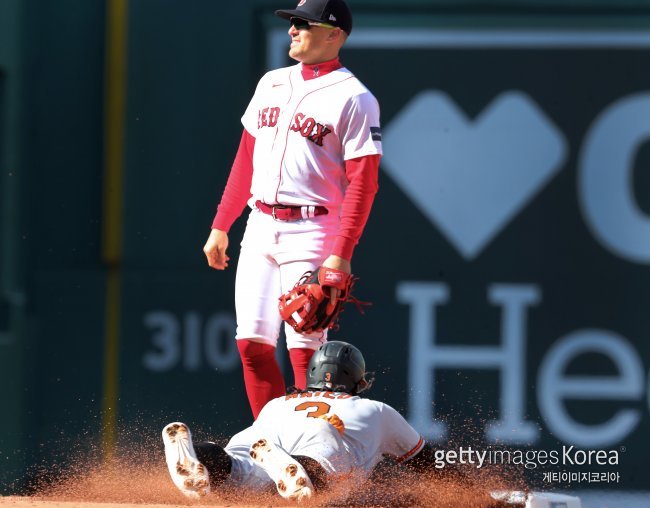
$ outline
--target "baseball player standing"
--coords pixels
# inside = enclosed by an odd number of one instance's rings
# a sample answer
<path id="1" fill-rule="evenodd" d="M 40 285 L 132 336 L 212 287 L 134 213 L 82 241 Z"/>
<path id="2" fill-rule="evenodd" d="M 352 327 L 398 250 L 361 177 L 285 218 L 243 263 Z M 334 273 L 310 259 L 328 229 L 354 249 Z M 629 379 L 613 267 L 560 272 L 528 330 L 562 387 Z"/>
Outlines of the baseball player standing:
<path id="1" fill-rule="evenodd" d="M 350 273 L 352 254 L 365 226 L 378 186 L 378 169 L 382 151 L 378 102 L 368 90 L 339 60 L 339 51 L 352 31 L 352 15 L 344 0 L 301 0 L 294 10 L 279 10 L 274 13 L 290 22 L 288 33 L 291 39 L 289 54 L 298 64 L 269 72 L 262 77 L 242 118 L 244 128 L 239 147 L 204 250 L 209 266 L 223 271 L 228 265 L 228 231 L 247 205 L 251 208 L 241 247 L 236 276 L 235 303 L 237 318 L 236 340 L 242 361 L 247 395 L 255 418 L 269 400 L 285 393 L 285 382 L 275 357 L 281 322 L 277 299 L 295 284 L 304 272 L 322 266 Z M 302 334 L 285 325 L 286 339 L 296 387 L 304 389 L 306 368 L 313 353 L 326 339 L 326 332 Z"/>

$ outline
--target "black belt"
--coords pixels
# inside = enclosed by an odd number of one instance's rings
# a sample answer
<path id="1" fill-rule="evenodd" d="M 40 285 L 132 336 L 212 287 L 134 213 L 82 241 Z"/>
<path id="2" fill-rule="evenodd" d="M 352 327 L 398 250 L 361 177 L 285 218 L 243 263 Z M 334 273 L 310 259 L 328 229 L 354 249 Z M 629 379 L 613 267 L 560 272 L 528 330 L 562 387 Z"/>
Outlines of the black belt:
<path id="1" fill-rule="evenodd" d="M 265 214 L 270 215 L 276 220 L 283 221 L 292 221 L 311 218 L 316 216 L 328 214 L 328 209 L 323 206 L 306 205 L 302 206 L 270 205 L 258 200 L 255 204 L 258 209 Z"/>

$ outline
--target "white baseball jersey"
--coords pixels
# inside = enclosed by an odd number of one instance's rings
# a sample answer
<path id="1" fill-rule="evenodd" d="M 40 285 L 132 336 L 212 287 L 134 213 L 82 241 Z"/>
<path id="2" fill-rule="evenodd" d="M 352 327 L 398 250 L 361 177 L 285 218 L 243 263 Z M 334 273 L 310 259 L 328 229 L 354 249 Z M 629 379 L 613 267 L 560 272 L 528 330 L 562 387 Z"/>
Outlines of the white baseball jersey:
<path id="1" fill-rule="evenodd" d="M 232 476 L 235 483 L 248 486 L 268 484 L 268 476 L 248 456 L 250 446 L 261 437 L 268 438 L 292 455 L 303 455 L 315 459 L 330 473 L 368 473 L 385 455 L 400 461 L 406 460 L 419 452 L 424 445 L 423 439 L 395 409 L 384 403 L 347 394 L 321 391 L 312 391 L 280 397 L 272 400 L 264 407 L 253 425 L 233 437 L 224 450 L 233 458 Z M 343 423 L 339 430 L 323 418 L 335 416 Z"/>
<path id="2" fill-rule="evenodd" d="M 340 68 L 316 79 L 304 80 L 301 74 L 301 64 L 268 72 L 259 82 L 255 93 L 242 118 L 245 129 L 256 138 L 253 158 L 252 197 L 249 203 L 252 207 L 256 199 L 271 204 L 280 203 L 286 205 L 320 205 L 335 208 L 341 205 L 347 184 L 343 161 L 363 156 L 382 153 L 378 103 L 371 93 L 347 68 Z"/>

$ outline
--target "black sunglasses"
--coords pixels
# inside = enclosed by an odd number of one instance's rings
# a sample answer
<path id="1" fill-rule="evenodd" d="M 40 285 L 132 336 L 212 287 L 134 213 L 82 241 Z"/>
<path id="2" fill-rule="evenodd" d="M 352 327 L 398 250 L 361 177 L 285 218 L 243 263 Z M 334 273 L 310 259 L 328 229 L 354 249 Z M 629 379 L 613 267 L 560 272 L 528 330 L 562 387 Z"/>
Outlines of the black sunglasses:
<path id="1" fill-rule="evenodd" d="M 290 20 L 291 25 L 295 27 L 298 30 L 309 30 L 313 26 L 318 26 L 328 28 L 338 28 L 334 26 L 326 23 L 324 23 L 306 20 L 298 17 L 291 17 Z"/>

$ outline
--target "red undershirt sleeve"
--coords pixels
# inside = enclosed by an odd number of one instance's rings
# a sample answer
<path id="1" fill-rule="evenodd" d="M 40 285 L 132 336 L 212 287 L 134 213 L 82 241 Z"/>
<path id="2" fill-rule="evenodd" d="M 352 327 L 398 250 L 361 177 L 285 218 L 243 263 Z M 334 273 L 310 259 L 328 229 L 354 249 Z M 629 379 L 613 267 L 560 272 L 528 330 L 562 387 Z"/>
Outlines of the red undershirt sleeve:
<path id="1" fill-rule="evenodd" d="M 237 153 L 231 169 L 227 183 L 218 206 L 217 211 L 212 224 L 212 229 L 217 229 L 228 232 L 233 223 L 242 213 L 248 201 L 252 195 L 250 191 L 253 171 L 253 155 L 255 142 L 255 138 L 244 128 Z"/>
<path id="2" fill-rule="evenodd" d="M 349 184 L 342 205 L 340 227 L 331 253 L 345 259 L 350 260 L 368 219 L 373 202 L 378 189 L 378 171 L 381 155 L 369 155 L 345 161 L 345 169 Z"/>

